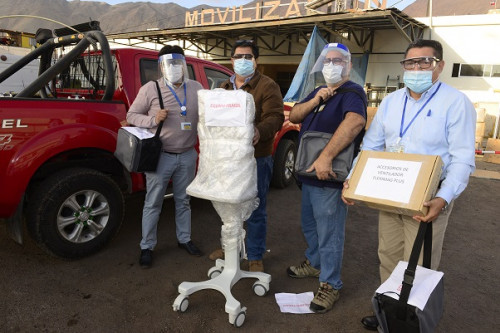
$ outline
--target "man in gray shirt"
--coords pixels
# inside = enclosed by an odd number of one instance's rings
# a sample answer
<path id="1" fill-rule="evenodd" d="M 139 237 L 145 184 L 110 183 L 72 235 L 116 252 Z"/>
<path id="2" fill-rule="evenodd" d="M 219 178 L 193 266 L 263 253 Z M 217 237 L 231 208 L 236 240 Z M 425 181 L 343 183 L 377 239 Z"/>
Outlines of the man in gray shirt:
<path id="1" fill-rule="evenodd" d="M 145 173 L 147 191 L 143 208 L 140 265 L 145 268 L 152 267 L 152 253 L 157 243 L 157 226 L 165 192 L 170 180 L 172 180 L 175 205 L 176 234 L 179 247 L 185 249 L 190 255 L 201 256 L 201 251 L 191 242 L 191 216 L 190 199 L 185 190 L 195 176 L 197 153 L 194 147 L 197 141 L 198 105 L 197 91 L 203 88 L 199 82 L 188 79 L 187 67 L 183 49 L 178 46 L 167 45 L 159 51 L 159 66 L 162 76 L 158 81 L 164 104 L 164 109 L 160 108 L 156 82 L 152 81 L 144 85 L 140 90 L 127 115 L 127 121 L 131 124 L 139 127 L 148 128 L 152 132 L 156 132 L 156 128 L 160 122 L 164 121 L 160 135 L 163 147 L 156 171 Z"/>

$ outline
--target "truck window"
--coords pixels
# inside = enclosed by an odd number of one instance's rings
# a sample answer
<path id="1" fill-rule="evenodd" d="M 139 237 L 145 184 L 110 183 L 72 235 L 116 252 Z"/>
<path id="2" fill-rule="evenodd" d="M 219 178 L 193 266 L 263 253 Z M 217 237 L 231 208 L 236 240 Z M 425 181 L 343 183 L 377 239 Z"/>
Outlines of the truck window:
<path id="1" fill-rule="evenodd" d="M 102 63 L 102 58 L 100 54 L 89 54 L 79 57 L 58 75 L 56 80 L 57 84 L 56 87 L 60 93 L 77 90 L 83 94 L 94 94 L 99 91 L 103 91 L 105 88 L 106 77 L 107 73 L 104 71 L 104 67 Z M 115 57 L 113 55 L 112 60 L 114 72 L 117 73 L 117 62 Z M 118 78 L 115 74 L 115 87 L 118 83 Z"/>
<path id="2" fill-rule="evenodd" d="M 204 68 L 208 83 L 209 83 L 209 88 L 212 89 L 219 88 L 222 82 L 226 81 L 230 76 L 227 74 L 218 70 L 217 70 L 210 68 L 206 67 Z"/>
<path id="3" fill-rule="evenodd" d="M 157 60 L 151 59 L 140 59 L 141 86 L 148 82 L 153 80 L 157 80 L 159 77 L 158 68 L 158 64 Z M 193 68 L 191 64 L 187 64 L 188 74 L 189 79 L 197 80 L 196 79 Z"/>

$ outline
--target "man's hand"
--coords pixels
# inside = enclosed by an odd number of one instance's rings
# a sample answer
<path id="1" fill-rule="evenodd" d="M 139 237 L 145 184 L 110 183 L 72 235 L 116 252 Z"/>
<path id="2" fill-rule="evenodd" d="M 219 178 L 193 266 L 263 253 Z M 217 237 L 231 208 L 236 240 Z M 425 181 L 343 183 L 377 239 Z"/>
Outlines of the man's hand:
<path id="1" fill-rule="evenodd" d="M 317 99 L 317 104 L 320 104 L 321 101 L 325 102 L 331 97 L 335 94 L 335 92 L 336 88 L 328 87 L 324 87 L 326 88 L 319 89 L 316 94 L 315 97 L 316 101 Z"/>
<path id="2" fill-rule="evenodd" d="M 253 138 L 252 143 L 254 146 L 257 144 L 260 139 L 260 133 L 257 127 L 254 127 L 254 134 Z"/>
<path id="3" fill-rule="evenodd" d="M 434 221 L 439 215 L 447 204 L 445 200 L 444 199 L 439 197 L 436 197 L 426 202 L 425 201 L 423 205 L 429 208 L 428 212 L 426 216 L 413 216 L 413 219 L 417 221 L 423 222 L 427 222 Z"/>
<path id="4" fill-rule="evenodd" d="M 328 180 L 332 178 L 337 178 L 336 174 L 332 171 L 332 161 L 320 155 L 316 160 L 306 171 L 307 172 L 311 172 L 315 170 L 316 171 L 316 175 L 319 180 Z"/>
<path id="5" fill-rule="evenodd" d="M 166 119 L 168 114 L 168 110 L 164 109 L 160 109 L 156 114 L 155 116 L 155 120 L 156 124 L 158 124 L 162 121 Z"/>
<path id="6" fill-rule="evenodd" d="M 341 198 L 344 203 L 349 206 L 353 206 L 355 203 L 356 202 L 346 199 L 344 196 L 345 191 L 349 188 L 349 179 L 346 179 L 343 184 L 342 194 Z"/>

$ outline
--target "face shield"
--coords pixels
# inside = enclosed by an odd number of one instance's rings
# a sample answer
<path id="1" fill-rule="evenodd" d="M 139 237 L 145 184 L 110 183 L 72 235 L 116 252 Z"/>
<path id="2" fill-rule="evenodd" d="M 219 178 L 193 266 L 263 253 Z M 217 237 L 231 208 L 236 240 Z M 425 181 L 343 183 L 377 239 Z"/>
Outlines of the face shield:
<path id="1" fill-rule="evenodd" d="M 342 67 L 341 74 L 341 78 L 345 78 L 349 73 L 350 67 L 351 55 L 349 49 L 345 45 L 338 43 L 328 43 L 323 49 L 321 53 L 313 67 L 310 74 L 316 77 L 321 78 L 329 83 L 335 83 L 333 82 L 328 82 L 327 78 L 324 78 L 323 72 L 327 72 L 326 70 L 324 71 L 324 68 L 330 69 L 332 67 L 328 72 L 332 72 L 341 65 Z"/>
<path id="2" fill-rule="evenodd" d="M 158 63 L 160 72 L 169 85 L 177 84 L 185 82 L 187 79 L 188 74 L 185 58 L 182 54 L 173 53 L 171 54 L 165 54 L 159 57 Z"/>

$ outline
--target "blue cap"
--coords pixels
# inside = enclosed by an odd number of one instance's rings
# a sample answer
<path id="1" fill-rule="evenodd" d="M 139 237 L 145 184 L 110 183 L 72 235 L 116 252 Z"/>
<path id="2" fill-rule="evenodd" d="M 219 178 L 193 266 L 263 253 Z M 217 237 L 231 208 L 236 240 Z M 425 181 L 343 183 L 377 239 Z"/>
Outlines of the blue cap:
<path id="1" fill-rule="evenodd" d="M 346 55 L 350 55 L 350 52 L 348 48 L 344 45 L 340 43 L 329 43 L 325 45 L 324 49 L 337 49 L 342 53 Z"/>

